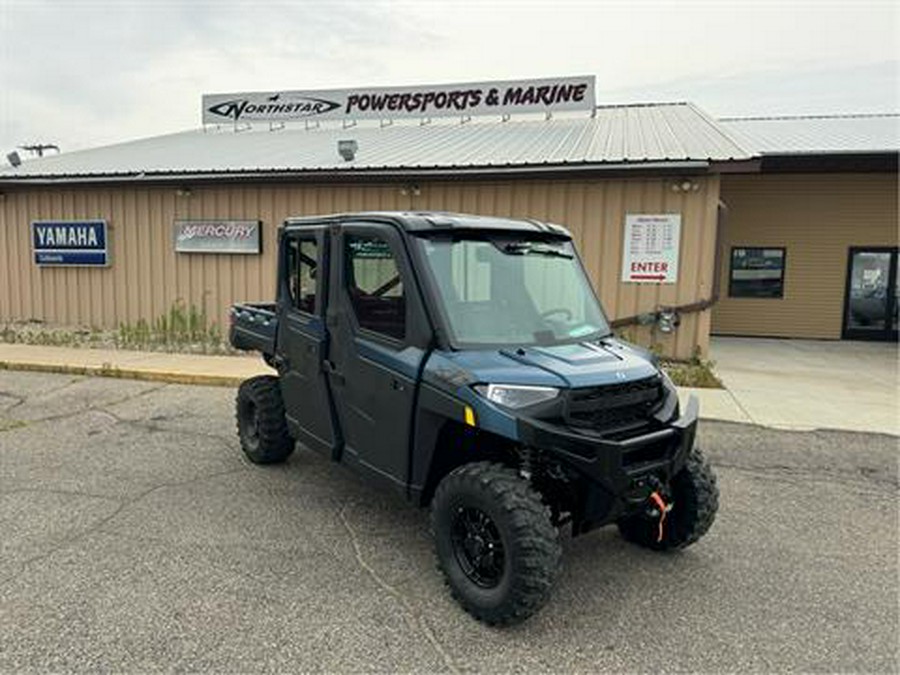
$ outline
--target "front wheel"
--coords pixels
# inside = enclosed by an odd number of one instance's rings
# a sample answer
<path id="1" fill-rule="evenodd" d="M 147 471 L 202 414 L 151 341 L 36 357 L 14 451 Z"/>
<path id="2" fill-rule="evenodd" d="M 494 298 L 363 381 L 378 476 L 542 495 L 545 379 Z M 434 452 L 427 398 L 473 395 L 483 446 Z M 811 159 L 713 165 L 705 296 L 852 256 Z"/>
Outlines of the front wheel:
<path id="1" fill-rule="evenodd" d="M 453 595 L 463 608 L 477 619 L 491 625 L 508 625 L 524 621 L 546 603 L 560 568 L 561 550 L 556 527 L 551 522 L 549 509 L 528 482 L 518 476 L 515 470 L 496 463 L 482 462 L 461 466 L 446 476 L 437 488 L 432 504 L 432 520 L 438 564 Z"/>
<path id="2" fill-rule="evenodd" d="M 286 423 L 284 407 L 278 377 L 265 375 L 251 378 L 241 384 L 238 391 L 236 403 L 236 410 L 238 433 L 242 449 L 249 460 L 258 464 L 278 463 L 285 460 L 293 452 L 295 443 L 289 434 Z"/>
<path id="3" fill-rule="evenodd" d="M 661 540 L 659 532 L 659 520 L 642 514 L 627 517 L 618 522 L 620 533 L 627 540 L 644 547 L 661 551 L 685 548 L 699 540 L 707 532 L 714 522 L 718 508 L 719 492 L 715 473 L 698 448 L 694 448 L 690 453 L 684 466 L 671 481 L 670 499 L 673 509 L 666 515 Z"/>

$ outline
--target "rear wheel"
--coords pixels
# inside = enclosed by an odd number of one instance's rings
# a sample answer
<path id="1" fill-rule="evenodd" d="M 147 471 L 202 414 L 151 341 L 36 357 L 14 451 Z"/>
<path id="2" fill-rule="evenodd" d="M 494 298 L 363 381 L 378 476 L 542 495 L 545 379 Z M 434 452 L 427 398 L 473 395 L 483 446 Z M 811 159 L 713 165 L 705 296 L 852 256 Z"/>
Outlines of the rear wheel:
<path id="1" fill-rule="evenodd" d="M 236 407 L 238 432 L 242 449 L 250 461 L 259 464 L 277 463 L 285 460 L 294 451 L 294 441 L 288 433 L 278 377 L 271 376 L 258 376 L 245 381 L 240 385 L 237 396 Z"/>
<path id="2" fill-rule="evenodd" d="M 694 448 L 690 453 L 684 467 L 672 480 L 670 499 L 672 510 L 667 514 L 664 522 L 662 539 L 659 538 L 659 519 L 641 514 L 622 519 L 618 523 L 619 531 L 625 539 L 641 546 L 656 550 L 671 550 L 684 548 L 696 542 L 707 532 L 714 522 L 718 508 L 719 492 L 715 473 L 698 448 Z"/>
<path id="3" fill-rule="evenodd" d="M 538 493 L 512 469 L 498 464 L 483 462 L 460 467 L 446 476 L 437 489 L 432 504 L 432 520 L 438 564 L 455 599 L 474 617 L 489 624 L 502 625 L 518 623 L 536 612 L 547 600 L 560 568 L 561 549 L 557 530 L 551 522 L 549 509 L 542 502 Z"/>

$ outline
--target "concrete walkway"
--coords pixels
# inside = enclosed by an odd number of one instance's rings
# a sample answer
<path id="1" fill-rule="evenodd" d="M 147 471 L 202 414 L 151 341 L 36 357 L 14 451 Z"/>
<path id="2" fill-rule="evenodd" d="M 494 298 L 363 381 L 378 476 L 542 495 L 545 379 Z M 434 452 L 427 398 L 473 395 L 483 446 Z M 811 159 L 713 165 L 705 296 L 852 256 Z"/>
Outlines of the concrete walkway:
<path id="1" fill-rule="evenodd" d="M 826 428 L 885 433 L 900 435 L 900 415 L 898 411 L 897 346 L 871 343 L 715 338 L 711 355 L 727 390 L 680 388 L 682 399 L 693 393 L 698 397 L 703 418 L 799 430 Z M 272 372 L 258 356 L 214 356 L 37 346 L 0 343 L 0 368 L 94 375 L 180 383 L 235 386 L 248 377 Z"/>
<path id="2" fill-rule="evenodd" d="M 176 383 L 236 386 L 245 379 L 255 375 L 273 372 L 258 355 L 236 356 L 216 356 L 83 348 L 40 346 L 0 343 L 0 369 L 7 369 L 94 375 Z"/>
<path id="3" fill-rule="evenodd" d="M 776 428 L 803 430 L 826 428 L 900 435 L 900 396 L 898 392 L 898 345 L 889 343 L 741 338 L 719 338 L 712 340 L 711 355 L 716 372 L 727 389 L 715 402 L 707 398 L 707 405 L 721 405 L 714 414 L 721 418 L 755 423 Z"/>

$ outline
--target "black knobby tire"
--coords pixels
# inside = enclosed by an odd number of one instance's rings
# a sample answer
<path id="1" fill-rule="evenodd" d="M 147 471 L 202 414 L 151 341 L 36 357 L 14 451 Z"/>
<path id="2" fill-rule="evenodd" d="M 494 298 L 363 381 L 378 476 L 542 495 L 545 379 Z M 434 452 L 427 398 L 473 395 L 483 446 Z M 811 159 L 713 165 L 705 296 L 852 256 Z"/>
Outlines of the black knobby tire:
<path id="1" fill-rule="evenodd" d="M 698 541 L 712 527 L 718 508 L 719 492 L 715 473 L 698 448 L 694 448 L 689 455 L 683 469 L 672 479 L 670 499 L 673 505 L 665 520 L 663 540 L 659 541 L 659 519 L 641 515 L 632 516 L 618 521 L 619 531 L 626 540 L 647 548 L 661 551 L 682 549 Z"/>
<path id="2" fill-rule="evenodd" d="M 243 382 L 239 387 L 236 402 L 238 433 L 242 450 L 250 461 L 259 464 L 266 464 L 282 462 L 293 452 L 295 444 L 288 431 L 285 418 L 285 412 L 278 377 L 265 375 L 251 378 Z"/>
<path id="3" fill-rule="evenodd" d="M 444 478 L 438 487 L 432 502 L 432 521 L 438 565 L 452 594 L 465 610 L 479 620 L 492 625 L 510 625 L 527 619 L 546 603 L 560 569 L 561 551 L 557 528 L 552 524 L 549 509 L 541 500 L 540 495 L 513 469 L 496 463 L 480 462 L 459 467 Z M 483 555 L 481 559 L 491 561 L 482 567 L 472 563 L 469 549 L 460 532 L 471 530 L 472 521 L 483 524 L 483 536 L 474 536 L 480 551 L 487 545 L 502 551 L 502 564 L 491 555 Z"/>

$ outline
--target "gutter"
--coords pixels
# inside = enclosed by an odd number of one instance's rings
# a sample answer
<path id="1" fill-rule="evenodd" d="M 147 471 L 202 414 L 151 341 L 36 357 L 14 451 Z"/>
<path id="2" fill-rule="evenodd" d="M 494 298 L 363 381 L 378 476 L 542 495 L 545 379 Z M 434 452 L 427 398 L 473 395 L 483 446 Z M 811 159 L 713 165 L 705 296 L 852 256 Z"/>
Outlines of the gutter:
<path id="1" fill-rule="evenodd" d="M 710 167 L 710 161 L 680 160 L 672 161 L 566 164 L 549 164 L 545 165 L 403 169 L 359 169 L 355 168 L 302 171 L 278 170 L 244 170 L 209 172 L 135 172 L 115 174 L 82 174 L 61 176 L 0 174 L 0 185 L 25 185 L 48 186 L 98 184 L 136 184 L 239 181 L 321 181 L 356 182 L 369 180 L 452 179 L 520 176 L 537 177 L 557 177 L 562 174 L 573 175 L 596 173 L 608 174 L 613 173 L 632 174 L 636 172 L 669 173 L 707 173 Z"/>

